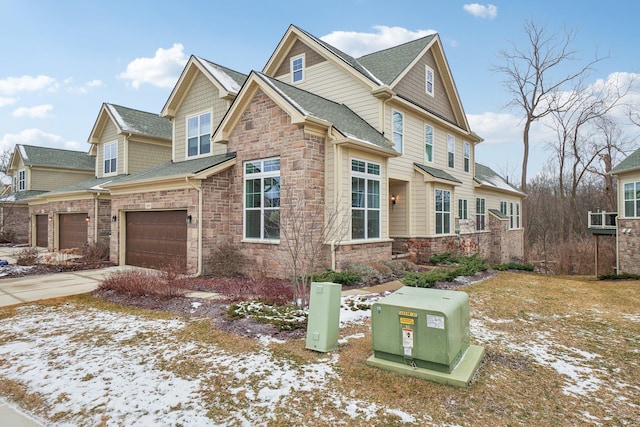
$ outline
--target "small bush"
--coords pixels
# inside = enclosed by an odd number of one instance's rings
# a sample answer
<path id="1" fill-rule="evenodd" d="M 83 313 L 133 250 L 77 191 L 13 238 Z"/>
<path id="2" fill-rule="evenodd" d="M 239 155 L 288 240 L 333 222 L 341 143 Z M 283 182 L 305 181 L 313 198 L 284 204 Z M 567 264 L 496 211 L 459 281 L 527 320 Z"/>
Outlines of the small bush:
<path id="1" fill-rule="evenodd" d="M 282 306 L 266 304 L 258 302 L 242 302 L 230 306 L 227 313 L 230 318 L 239 318 L 250 317 L 260 322 L 274 325 L 279 331 L 305 328 L 307 323 L 307 316 L 305 312 L 292 305 L 286 305 Z"/>
<path id="2" fill-rule="evenodd" d="M 337 283 L 346 286 L 354 286 L 358 285 L 361 281 L 361 276 L 355 272 L 349 271 L 344 271 L 338 272 L 331 270 L 327 270 L 321 273 L 315 274 L 314 273 L 312 281 L 317 282 L 328 282 Z"/>
<path id="3" fill-rule="evenodd" d="M 110 249 L 108 244 L 101 242 L 93 242 L 86 247 L 83 257 L 81 258 L 81 262 L 86 265 L 97 266 L 109 260 Z"/>
<path id="4" fill-rule="evenodd" d="M 438 282 L 449 282 L 458 276 L 449 270 L 444 268 L 437 268 L 425 273 L 418 273 L 408 272 L 402 280 L 402 283 L 406 286 L 429 288 L 433 287 Z"/>
<path id="5" fill-rule="evenodd" d="M 513 270 L 526 271 L 534 271 L 536 267 L 532 264 L 524 264 L 512 262 L 508 262 L 510 263 L 506 263 L 494 265 L 493 264 L 492 268 L 499 271 Z"/>
<path id="6" fill-rule="evenodd" d="M 20 250 L 15 253 L 16 261 L 17 264 L 23 266 L 30 266 L 34 265 L 38 263 L 39 253 L 38 249 L 34 247 L 29 247 Z"/>
<path id="7" fill-rule="evenodd" d="M 170 298 L 182 296 L 186 293 L 186 289 L 179 287 L 173 282 L 167 280 L 167 276 L 162 272 L 142 270 L 134 269 L 136 270 L 126 270 L 110 273 L 103 281 L 98 288 L 100 290 L 111 290 L 124 293 L 133 296 L 155 296 L 165 298 Z"/>
<path id="8" fill-rule="evenodd" d="M 370 265 L 366 264 L 350 264 L 343 270 L 345 271 L 357 274 L 360 278 L 360 282 L 357 284 L 362 284 L 373 285 L 385 282 L 385 276 L 376 269 Z"/>
<path id="9" fill-rule="evenodd" d="M 293 289 L 289 281 L 267 278 L 261 279 L 241 278 L 227 280 L 221 281 L 215 285 L 215 290 L 224 296 L 229 301 L 233 302 L 251 300 L 256 301 L 260 301 L 266 304 L 283 305 L 290 304 L 293 300 Z"/>
<path id="10" fill-rule="evenodd" d="M 458 267 L 454 271 L 455 276 L 471 276 L 475 275 L 478 271 L 486 271 L 488 267 L 486 260 L 475 255 L 465 257 L 461 257 L 457 259 Z"/>
<path id="11" fill-rule="evenodd" d="M 208 264 L 210 273 L 215 276 L 224 277 L 237 277 L 242 275 L 242 266 L 246 263 L 246 258 L 242 253 L 237 245 L 230 243 L 223 243 L 215 249 L 214 253 L 210 256 Z"/>
<path id="12" fill-rule="evenodd" d="M 440 254 L 433 254 L 429 259 L 429 263 L 434 264 L 432 265 L 447 264 L 457 262 L 457 257 L 456 257 L 454 252 L 452 250 L 451 252 L 447 252 Z"/>

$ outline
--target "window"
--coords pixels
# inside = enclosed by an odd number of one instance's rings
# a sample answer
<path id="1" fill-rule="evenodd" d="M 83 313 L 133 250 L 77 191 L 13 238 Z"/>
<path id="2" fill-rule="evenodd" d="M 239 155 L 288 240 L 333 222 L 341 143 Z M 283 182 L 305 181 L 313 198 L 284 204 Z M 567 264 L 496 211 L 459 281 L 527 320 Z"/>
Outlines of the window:
<path id="1" fill-rule="evenodd" d="M 429 125 L 425 125 L 425 162 L 433 162 L 433 149 L 434 133 L 433 127 Z"/>
<path id="2" fill-rule="evenodd" d="M 104 145 L 103 151 L 104 155 L 104 175 L 115 174 L 117 171 L 117 142 L 112 142 Z"/>
<path id="3" fill-rule="evenodd" d="M 278 240 L 280 236 L 280 158 L 274 158 L 245 162 L 244 167 L 244 186 L 245 190 L 244 223 L 244 234 L 246 239 L 270 240 Z"/>
<path id="4" fill-rule="evenodd" d="M 392 113 L 392 117 L 393 137 L 394 147 L 397 152 L 402 153 L 403 151 L 404 122 L 404 118 L 402 113 L 394 110 Z"/>
<path id="5" fill-rule="evenodd" d="M 434 74 L 433 69 L 427 66 L 426 67 L 425 77 L 426 93 L 432 96 L 434 96 Z"/>
<path id="6" fill-rule="evenodd" d="M 454 168 L 455 166 L 455 140 L 454 136 L 450 135 L 447 135 L 448 149 L 448 167 L 450 168 Z"/>
<path id="7" fill-rule="evenodd" d="M 26 175 L 25 170 L 20 170 L 18 173 L 18 191 L 24 191 L 26 188 Z"/>
<path id="8" fill-rule="evenodd" d="M 352 210 L 351 214 L 352 224 L 352 239 L 371 239 L 380 237 L 380 165 L 375 163 L 352 159 L 351 166 L 352 194 Z"/>
<path id="9" fill-rule="evenodd" d="M 464 142 L 463 145 L 463 151 L 464 171 L 469 173 L 470 169 L 470 145 L 468 142 Z"/>
<path id="10" fill-rule="evenodd" d="M 467 220 L 468 218 L 468 201 L 465 199 L 458 199 L 458 216 L 460 220 Z"/>
<path id="11" fill-rule="evenodd" d="M 504 216 L 508 215 L 507 206 L 507 202 L 505 201 L 501 201 L 500 204 L 500 211 Z"/>
<path id="12" fill-rule="evenodd" d="M 438 189 L 435 190 L 436 206 L 435 212 L 436 216 L 436 234 L 450 234 L 451 211 L 450 200 L 451 195 L 450 191 Z"/>
<path id="13" fill-rule="evenodd" d="M 485 229 L 486 219 L 486 200 L 483 198 L 476 198 L 476 230 L 481 231 Z"/>
<path id="14" fill-rule="evenodd" d="M 16 192 L 17 190 L 17 178 L 15 175 L 13 178 L 13 192 Z"/>
<path id="15" fill-rule="evenodd" d="M 205 113 L 187 118 L 187 153 L 188 157 L 197 156 L 210 153 L 211 149 L 210 134 L 211 136 L 211 113 Z"/>
<path id="16" fill-rule="evenodd" d="M 514 205 L 512 201 L 509 205 L 510 205 L 509 212 L 510 224 L 510 228 L 513 229 L 514 227 Z"/>
<path id="17" fill-rule="evenodd" d="M 299 56 L 291 58 L 291 74 L 292 82 L 301 82 L 304 78 L 304 56 Z"/>
<path id="18" fill-rule="evenodd" d="M 518 203 L 516 203 L 516 228 L 520 228 L 520 204 Z"/>
<path id="19" fill-rule="evenodd" d="M 633 183 L 624 183 L 624 200 L 625 218 L 640 217 L 640 182 Z"/>

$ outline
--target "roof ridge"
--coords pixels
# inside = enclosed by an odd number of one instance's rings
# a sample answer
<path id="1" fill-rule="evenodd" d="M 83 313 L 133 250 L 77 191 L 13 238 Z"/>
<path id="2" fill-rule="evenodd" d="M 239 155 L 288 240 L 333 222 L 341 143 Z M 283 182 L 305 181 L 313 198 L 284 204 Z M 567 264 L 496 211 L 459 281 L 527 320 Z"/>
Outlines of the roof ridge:
<path id="1" fill-rule="evenodd" d="M 103 104 L 107 105 L 120 108 L 126 109 L 130 111 L 136 111 L 142 113 L 153 115 L 157 115 L 160 118 L 165 119 L 161 117 L 160 117 L 159 113 L 155 113 L 135 108 L 124 106 L 123 105 L 106 102 Z"/>
<path id="2" fill-rule="evenodd" d="M 81 153 L 86 154 L 86 151 L 76 150 L 61 148 L 51 147 L 41 146 L 29 144 L 15 144 L 16 146 L 31 147 L 29 148 L 46 149 L 60 151 L 65 151 L 75 153 Z"/>
<path id="3" fill-rule="evenodd" d="M 396 45 L 385 48 L 377 51 L 371 52 L 367 54 L 358 57 L 354 59 L 359 60 L 368 56 L 373 55 L 394 49 L 403 47 L 409 44 L 415 43 L 419 41 L 422 41 L 427 38 L 434 37 L 434 36 L 439 34 L 438 32 L 434 32 L 434 33 L 415 39 Z"/>

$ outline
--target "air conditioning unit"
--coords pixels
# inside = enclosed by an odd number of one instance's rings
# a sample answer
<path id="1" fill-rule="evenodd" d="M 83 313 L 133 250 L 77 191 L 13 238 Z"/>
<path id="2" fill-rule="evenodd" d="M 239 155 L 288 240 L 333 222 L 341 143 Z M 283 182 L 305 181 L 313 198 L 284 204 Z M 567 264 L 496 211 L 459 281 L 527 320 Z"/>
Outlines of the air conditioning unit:
<path id="1" fill-rule="evenodd" d="M 470 345 L 469 324 L 469 299 L 465 292 L 408 287 L 404 287 L 375 303 L 372 307 L 371 319 L 373 348 L 374 354 L 366 361 L 370 365 L 402 374 L 431 380 L 457 386 L 468 386 L 484 355 L 484 348 L 480 346 Z"/>

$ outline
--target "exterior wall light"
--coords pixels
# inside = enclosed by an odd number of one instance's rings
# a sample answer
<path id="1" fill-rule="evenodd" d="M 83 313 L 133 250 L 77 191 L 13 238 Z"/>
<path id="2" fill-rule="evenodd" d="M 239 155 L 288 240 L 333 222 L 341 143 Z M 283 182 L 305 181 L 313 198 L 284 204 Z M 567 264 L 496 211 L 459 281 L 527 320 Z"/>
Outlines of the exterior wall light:
<path id="1" fill-rule="evenodd" d="M 187 216 L 187 223 L 191 224 L 192 222 L 192 216 L 193 215 L 189 214 Z"/>
<path id="2" fill-rule="evenodd" d="M 89 222 L 90 221 L 90 217 L 87 215 L 85 219 L 86 222 Z"/>
<path id="3" fill-rule="evenodd" d="M 114 215 L 112 217 L 112 222 L 117 222 L 117 217 L 118 216 Z"/>
<path id="4" fill-rule="evenodd" d="M 391 199 L 392 205 L 396 205 L 396 195 L 394 194 L 392 194 Z"/>

